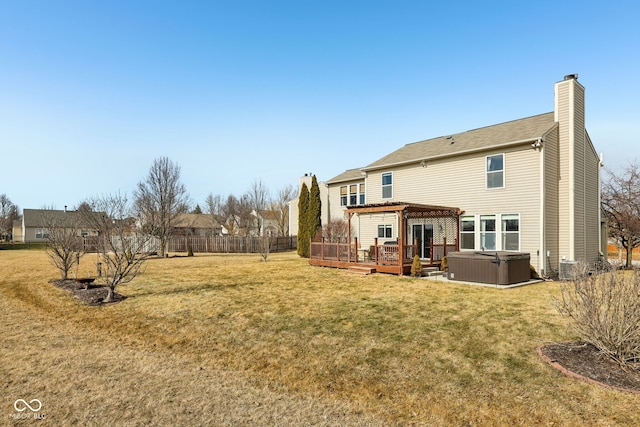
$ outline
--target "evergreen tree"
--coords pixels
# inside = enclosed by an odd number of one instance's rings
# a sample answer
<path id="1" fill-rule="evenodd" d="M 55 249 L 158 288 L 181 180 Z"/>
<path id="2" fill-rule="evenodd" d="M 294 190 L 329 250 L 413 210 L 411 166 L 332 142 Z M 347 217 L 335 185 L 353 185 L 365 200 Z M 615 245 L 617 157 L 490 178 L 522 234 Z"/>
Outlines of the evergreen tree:
<path id="1" fill-rule="evenodd" d="M 297 252 L 302 257 L 309 257 L 309 241 L 310 235 L 307 217 L 308 219 L 309 201 L 310 197 L 308 188 L 305 182 L 303 183 L 300 192 L 298 206 L 298 222 L 297 245 Z"/>
<path id="2" fill-rule="evenodd" d="M 321 216 L 321 200 L 319 186 L 315 175 L 313 175 L 309 198 L 309 208 L 307 213 L 308 217 L 307 221 L 309 225 L 309 236 L 311 239 L 315 238 L 318 231 L 322 229 Z"/>

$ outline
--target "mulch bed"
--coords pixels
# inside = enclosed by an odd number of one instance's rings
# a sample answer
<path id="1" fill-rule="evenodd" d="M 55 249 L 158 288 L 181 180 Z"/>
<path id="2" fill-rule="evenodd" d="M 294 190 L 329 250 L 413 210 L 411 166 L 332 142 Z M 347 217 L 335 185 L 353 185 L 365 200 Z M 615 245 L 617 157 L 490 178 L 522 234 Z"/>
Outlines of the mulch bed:
<path id="1" fill-rule="evenodd" d="M 89 284 L 79 283 L 72 279 L 66 280 L 55 280 L 51 282 L 57 287 L 65 290 L 86 304 L 92 306 L 97 306 L 116 303 L 128 298 L 126 296 L 115 292 L 113 294 L 113 301 L 108 303 L 102 302 L 108 293 L 107 287 L 103 285 Z"/>
<path id="2" fill-rule="evenodd" d="M 538 352 L 542 359 L 568 376 L 576 378 L 610 388 L 640 394 L 640 367 L 624 369 L 614 361 L 604 355 L 593 345 L 585 342 L 564 342 L 545 345 L 538 348 Z"/>

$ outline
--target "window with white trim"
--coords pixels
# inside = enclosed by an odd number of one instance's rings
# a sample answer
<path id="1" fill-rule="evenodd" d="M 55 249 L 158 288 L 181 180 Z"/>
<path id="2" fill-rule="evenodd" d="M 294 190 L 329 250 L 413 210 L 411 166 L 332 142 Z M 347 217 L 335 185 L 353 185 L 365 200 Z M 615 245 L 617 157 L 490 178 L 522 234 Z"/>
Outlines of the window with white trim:
<path id="1" fill-rule="evenodd" d="M 460 249 L 472 250 L 475 249 L 475 216 L 462 216 L 460 219 Z"/>
<path id="2" fill-rule="evenodd" d="M 349 187 L 349 204 L 350 206 L 357 205 L 358 196 L 357 189 L 357 184 L 351 184 Z"/>
<path id="3" fill-rule="evenodd" d="M 504 188 L 504 154 L 497 154 L 499 155 L 486 156 L 486 186 L 488 189 L 497 188 Z"/>
<path id="4" fill-rule="evenodd" d="M 366 184 L 363 183 L 359 184 L 359 203 L 360 205 L 364 205 L 365 203 L 365 185 Z"/>
<path id="5" fill-rule="evenodd" d="M 382 198 L 392 198 L 393 196 L 392 185 L 393 180 L 391 171 L 388 173 L 383 173 L 382 176 Z"/>
<path id="6" fill-rule="evenodd" d="M 392 225 L 386 224 L 388 225 L 378 225 L 378 238 L 392 238 L 393 235 L 392 230 Z"/>
<path id="7" fill-rule="evenodd" d="M 501 217 L 502 250 L 509 251 L 519 251 L 520 247 L 519 214 L 503 214 Z"/>
<path id="8" fill-rule="evenodd" d="M 347 206 L 347 199 L 348 201 L 347 194 L 347 186 L 341 186 L 340 189 L 340 206 Z"/>
<path id="9" fill-rule="evenodd" d="M 35 231 L 35 238 L 38 239 L 48 239 L 50 234 L 48 229 L 44 228 L 37 228 Z"/>
<path id="10" fill-rule="evenodd" d="M 482 250 L 496 250 L 496 219 L 495 215 L 481 215 L 480 218 L 480 246 Z"/>

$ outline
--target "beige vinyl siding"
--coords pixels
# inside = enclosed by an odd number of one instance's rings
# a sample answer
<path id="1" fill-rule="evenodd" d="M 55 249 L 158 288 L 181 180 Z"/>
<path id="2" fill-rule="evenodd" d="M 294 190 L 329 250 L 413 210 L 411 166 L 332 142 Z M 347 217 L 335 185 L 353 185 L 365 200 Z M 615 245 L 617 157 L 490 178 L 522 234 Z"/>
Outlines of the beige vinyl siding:
<path id="1" fill-rule="evenodd" d="M 348 217 L 346 213 L 346 206 L 340 206 L 340 187 L 345 186 L 349 187 L 351 185 L 358 185 L 364 181 L 362 179 L 357 181 L 349 181 L 337 183 L 333 183 L 328 186 L 328 194 L 327 198 L 329 206 L 327 207 L 329 220 L 342 220 L 346 221 Z M 363 248 L 360 235 L 360 218 L 355 214 L 351 219 L 351 238 L 359 238 L 359 245 Z"/>
<path id="2" fill-rule="evenodd" d="M 556 86 L 558 92 L 557 96 L 556 119 L 559 123 L 558 133 L 559 137 L 559 169 L 558 192 L 558 253 L 554 255 L 557 260 L 564 258 L 571 259 L 571 250 L 572 246 L 570 241 L 572 225 L 571 217 L 573 212 L 572 206 L 573 200 L 570 189 L 572 178 L 570 174 L 572 164 L 571 159 L 573 150 L 569 142 L 569 132 L 570 130 L 568 125 L 570 117 L 569 86 L 564 82 Z"/>
<path id="3" fill-rule="evenodd" d="M 340 187 L 348 184 L 341 183 L 339 184 L 331 184 L 328 188 L 328 196 L 327 198 L 329 206 L 328 207 L 328 214 L 329 220 L 341 219 L 345 219 L 345 206 L 340 206 Z"/>
<path id="4" fill-rule="evenodd" d="M 600 237 L 600 186 L 599 167 L 600 161 L 587 137 L 585 140 L 585 172 L 584 179 L 585 207 L 584 211 L 585 225 L 584 229 L 586 258 L 587 262 L 596 262 L 599 258 L 601 246 Z"/>
<path id="5" fill-rule="evenodd" d="M 574 259 L 579 260 L 587 260 L 586 228 L 587 228 L 585 208 L 586 210 L 585 177 L 585 153 L 586 149 L 585 145 L 584 108 L 584 97 L 583 88 L 579 85 L 574 85 L 574 121 L 573 125 L 574 139 L 574 218 Z"/>
<path id="6" fill-rule="evenodd" d="M 531 254 L 534 265 L 538 263 L 539 240 L 540 204 L 539 172 L 540 168 L 539 152 L 527 144 L 502 150 L 471 154 L 457 158 L 451 158 L 429 161 L 423 166 L 419 163 L 395 168 L 370 171 L 367 176 L 368 203 L 383 203 L 390 200 L 381 198 L 382 174 L 393 171 L 393 202 L 405 202 L 458 207 L 470 215 L 491 214 L 520 214 L 520 250 Z M 486 189 L 486 155 L 504 154 L 504 171 L 505 187 L 497 189 Z"/>
<path id="7" fill-rule="evenodd" d="M 354 215 L 359 217 L 359 229 L 360 237 L 359 237 L 361 248 L 367 248 L 374 244 L 375 240 L 377 237 L 378 225 L 392 225 L 392 238 L 379 238 L 377 243 L 381 244 L 388 240 L 393 240 L 398 238 L 398 216 L 394 213 L 382 213 L 380 214 L 372 214 Z"/>
<path id="8" fill-rule="evenodd" d="M 559 220 L 558 212 L 559 208 L 558 191 L 559 169 L 560 168 L 558 154 L 559 150 L 558 135 L 557 127 L 545 137 L 544 146 L 544 171 L 545 175 L 544 182 L 544 207 L 545 211 L 544 226 L 544 232 L 546 243 L 546 250 L 549 252 L 549 256 L 542 266 L 546 275 L 551 271 L 557 271 L 558 267 L 559 241 L 558 242 Z"/>

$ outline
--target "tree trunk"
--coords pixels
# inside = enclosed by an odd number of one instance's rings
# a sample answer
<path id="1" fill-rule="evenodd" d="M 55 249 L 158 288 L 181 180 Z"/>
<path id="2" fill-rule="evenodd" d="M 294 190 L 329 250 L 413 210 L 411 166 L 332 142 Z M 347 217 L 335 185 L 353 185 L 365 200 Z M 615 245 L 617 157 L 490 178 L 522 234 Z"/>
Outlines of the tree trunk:
<path id="1" fill-rule="evenodd" d="M 634 247 L 629 246 L 627 249 L 626 258 L 626 267 L 627 269 L 631 269 L 632 268 L 633 252 Z"/>
<path id="2" fill-rule="evenodd" d="M 113 300 L 113 296 L 114 290 L 112 286 L 107 286 L 107 290 L 108 290 L 107 296 L 102 301 L 106 303 L 114 301 Z"/>

